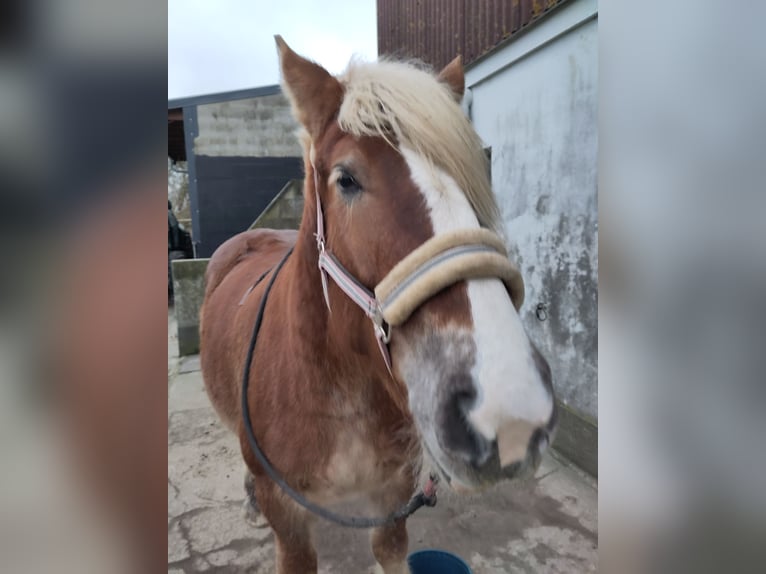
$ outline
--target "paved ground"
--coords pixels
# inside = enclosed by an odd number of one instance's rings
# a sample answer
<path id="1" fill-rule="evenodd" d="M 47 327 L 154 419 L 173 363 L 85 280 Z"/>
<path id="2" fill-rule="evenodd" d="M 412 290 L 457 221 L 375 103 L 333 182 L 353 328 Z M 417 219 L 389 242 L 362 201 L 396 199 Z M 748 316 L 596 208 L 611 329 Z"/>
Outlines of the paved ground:
<path id="1" fill-rule="evenodd" d="M 410 549 L 441 548 L 463 556 L 475 574 L 538 573 L 572 574 L 597 571 L 597 486 L 592 479 L 553 455 L 545 458 L 535 477 L 523 483 L 506 483 L 473 498 L 457 497 L 442 487 L 437 508 L 420 510 L 409 522 Z M 169 312 L 168 489 L 168 572 L 173 574 L 205 572 L 236 573 L 272 573 L 274 569 L 274 549 L 269 528 L 263 523 L 254 526 L 244 520 L 242 509 L 244 494 L 242 483 L 244 469 L 236 440 L 220 425 L 205 395 L 197 357 L 177 358 L 173 316 Z M 318 533 L 319 573 L 364 574 L 372 571 L 374 560 L 370 551 L 366 533 L 323 524 Z"/>

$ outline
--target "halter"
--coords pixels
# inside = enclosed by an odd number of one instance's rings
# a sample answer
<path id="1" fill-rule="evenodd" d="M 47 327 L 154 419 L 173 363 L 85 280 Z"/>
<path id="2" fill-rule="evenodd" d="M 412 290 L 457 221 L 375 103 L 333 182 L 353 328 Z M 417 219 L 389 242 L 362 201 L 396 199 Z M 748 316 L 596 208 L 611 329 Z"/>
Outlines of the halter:
<path id="1" fill-rule="evenodd" d="M 524 283 L 518 270 L 509 260 L 504 243 L 498 235 L 486 229 L 478 228 L 457 230 L 432 237 L 400 261 L 371 291 L 349 272 L 326 247 L 323 211 L 319 190 L 317 170 L 312 162 L 317 210 L 317 229 L 315 234 L 319 256 L 318 262 L 325 301 L 330 311 L 327 277 L 331 277 L 338 286 L 371 320 L 378 345 L 389 374 L 393 377 L 389 346 L 393 327 L 403 324 L 419 306 L 443 289 L 462 280 L 482 278 L 499 278 L 504 282 L 516 309 L 520 308 L 524 298 Z"/>

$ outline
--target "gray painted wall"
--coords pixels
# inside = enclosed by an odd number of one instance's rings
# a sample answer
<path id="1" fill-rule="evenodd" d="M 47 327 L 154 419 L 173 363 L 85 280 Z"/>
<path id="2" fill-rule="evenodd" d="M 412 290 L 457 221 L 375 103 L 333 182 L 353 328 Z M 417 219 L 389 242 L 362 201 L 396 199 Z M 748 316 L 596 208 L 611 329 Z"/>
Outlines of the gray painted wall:
<path id="1" fill-rule="evenodd" d="M 511 246 L 526 282 L 526 299 L 521 314 L 531 336 L 551 364 L 558 397 L 574 409 L 597 420 L 598 383 L 597 378 L 597 150 L 597 2 L 590 0 L 572 0 L 515 41 L 475 63 L 466 74 L 471 117 L 480 136 L 492 149 L 492 179 Z M 547 320 L 541 321 L 535 316 L 538 303 L 546 306 Z"/>
<path id="2" fill-rule="evenodd" d="M 295 134 L 298 126 L 291 114 L 289 101 L 281 94 L 199 105 L 197 109 L 199 135 L 195 138 L 194 147 L 195 155 L 250 157 L 301 157 L 302 152 Z"/>

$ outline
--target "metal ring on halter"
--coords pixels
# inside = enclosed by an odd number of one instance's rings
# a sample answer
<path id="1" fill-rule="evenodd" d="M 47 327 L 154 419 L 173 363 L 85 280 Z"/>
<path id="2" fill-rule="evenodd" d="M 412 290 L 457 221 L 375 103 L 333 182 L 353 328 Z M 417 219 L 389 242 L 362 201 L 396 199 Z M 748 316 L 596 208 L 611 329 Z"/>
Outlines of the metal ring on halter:
<path id="1" fill-rule="evenodd" d="M 376 335 L 383 343 L 388 344 L 391 338 L 391 325 L 384 320 L 382 308 L 377 298 L 374 302 L 375 308 L 372 312 L 368 314 L 373 323 Z"/>
<path id="2" fill-rule="evenodd" d="M 316 239 L 317 243 L 317 247 L 320 253 L 324 253 L 326 249 L 325 250 L 325 245 L 324 238 L 320 237 L 318 233 L 315 233 L 314 235 Z"/>
<path id="3" fill-rule="evenodd" d="M 373 320 L 374 328 L 377 336 L 383 343 L 388 344 L 391 338 L 391 326 L 384 321 L 381 323 L 376 322 L 374 318 Z"/>

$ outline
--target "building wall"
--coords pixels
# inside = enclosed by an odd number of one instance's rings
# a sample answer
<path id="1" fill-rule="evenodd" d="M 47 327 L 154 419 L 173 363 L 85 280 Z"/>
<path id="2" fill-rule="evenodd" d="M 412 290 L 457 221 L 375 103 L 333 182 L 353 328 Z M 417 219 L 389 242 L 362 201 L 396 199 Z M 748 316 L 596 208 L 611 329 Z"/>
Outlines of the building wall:
<path id="1" fill-rule="evenodd" d="M 280 192 L 250 227 L 250 229 L 258 229 L 262 228 L 273 229 L 292 229 L 297 230 L 300 226 L 303 212 L 304 202 L 303 180 L 291 180 Z"/>
<path id="2" fill-rule="evenodd" d="M 301 157 L 301 149 L 295 134 L 298 126 L 292 116 L 289 103 L 282 93 L 254 98 L 213 103 L 198 106 L 197 111 L 199 132 L 194 143 L 195 154 L 216 157 Z"/>
<path id="3" fill-rule="evenodd" d="M 491 150 L 492 180 L 514 255 L 524 275 L 527 296 L 522 309 L 524 324 L 551 364 L 558 397 L 575 411 L 597 420 L 598 387 L 597 374 L 597 237 L 598 233 L 597 212 L 597 4 L 595 0 L 574 0 L 561 7 L 519 39 L 494 52 L 468 69 L 465 82 L 470 91 L 465 102 L 477 131 Z"/>
<path id="4" fill-rule="evenodd" d="M 193 208 L 196 219 L 194 239 L 196 257 L 210 257 L 217 247 L 229 238 L 247 229 L 275 197 L 288 181 L 303 178 L 302 151 L 296 136 L 297 124 L 291 114 L 289 102 L 280 92 L 254 97 L 200 104 L 196 106 L 195 135 L 193 140 L 194 162 Z"/>

